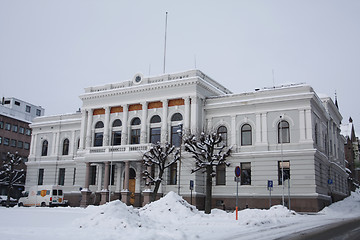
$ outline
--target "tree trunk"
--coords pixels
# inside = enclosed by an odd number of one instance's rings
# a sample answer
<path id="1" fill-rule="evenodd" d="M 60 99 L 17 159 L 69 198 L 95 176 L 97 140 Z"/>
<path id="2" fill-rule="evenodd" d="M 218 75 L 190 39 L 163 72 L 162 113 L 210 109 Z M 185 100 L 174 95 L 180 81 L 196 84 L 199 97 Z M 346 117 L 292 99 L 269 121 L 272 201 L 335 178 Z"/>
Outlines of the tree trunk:
<path id="1" fill-rule="evenodd" d="M 164 172 L 164 170 L 160 170 L 159 173 L 158 178 L 159 178 L 155 183 L 155 186 L 152 194 L 151 201 L 152 202 L 156 200 L 156 198 L 161 182 L 161 180 L 158 180 L 163 178 L 162 177 Z"/>
<path id="2" fill-rule="evenodd" d="M 207 166 L 206 171 L 206 188 L 205 205 L 205 214 L 210 214 L 211 212 L 212 193 L 212 173 L 213 169 L 212 166 Z"/>

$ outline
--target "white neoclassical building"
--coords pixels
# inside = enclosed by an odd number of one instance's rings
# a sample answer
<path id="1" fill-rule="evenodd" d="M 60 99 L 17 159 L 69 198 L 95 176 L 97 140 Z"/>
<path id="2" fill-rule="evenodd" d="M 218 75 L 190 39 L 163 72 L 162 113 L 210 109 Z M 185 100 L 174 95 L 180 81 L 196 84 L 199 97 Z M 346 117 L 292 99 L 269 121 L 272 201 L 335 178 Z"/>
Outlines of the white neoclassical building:
<path id="1" fill-rule="evenodd" d="M 348 195 L 348 187 L 344 156 L 344 137 L 341 136 L 339 127 L 342 117 L 338 109 L 329 97 L 319 97 L 309 85 L 292 85 L 256 90 L 252 92 L 235 94 L 200 71 L 192 70 L 185 72 L 148 77 L 137 73 L 132 80 L 119 83 L 87 88 L 80 97 L 83 103 L 81 110 L 77 113 L 36 118 L 32 125 L 32 137 L 27 176 L 26 186 L 46 184 L 63 185 L 68 199 L 71 205 L 101 204 L 113 199 L 120 199 L 125 203 L 140 206 L 147 202 L 148 187 L 142 177 L 142 172 L 145 168 L 142 163 L 142 154 L 151 147 L 151 143 L 168 141 L 177 146 L 181 145 L 179 129 L 186 135 L 217 131 L 223 135 L 225 144 L 232 147 L 233 151 L 229 159 L 230 167 L 216 169 L 217 174 L 213 182 L 213 206 L 229 209 L 235 208 L 236 186 L 234 171 L 236 166 L 241 166 L 241 180 L 239 184 L 239 198 L 240 208 L 249 207 L 268 208 L 269 202 L 268 179 L 273 182 L 271 205 L 284 203 L 299 211 L 317 211 L 332 202 L 343 198 Z M 173 190 L 200 208 L 204 206 L 205 176 L 200 172 L 190 174 L 195 162 L 188 153 L 182 151 L 182 162 L 168 170 L 160 190 L 164 194 Z M 190 179 L 195 182 L 192 193 L 189 188 Z"/>

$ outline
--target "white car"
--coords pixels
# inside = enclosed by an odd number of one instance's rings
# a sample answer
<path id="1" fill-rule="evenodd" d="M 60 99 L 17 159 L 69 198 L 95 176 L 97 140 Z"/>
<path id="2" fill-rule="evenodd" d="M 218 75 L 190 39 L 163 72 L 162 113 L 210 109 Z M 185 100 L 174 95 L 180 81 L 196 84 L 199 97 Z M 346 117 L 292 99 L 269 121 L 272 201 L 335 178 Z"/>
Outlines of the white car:
<path id="1" fill-rule="evenodd" d="M 43 206 L 41 207 L 50 206 L 66 206 L 68 202 L 64 200 L 64 194 L 63 190 L 60 186 L 52 185 L 40 185 L 38 186 L 34 186 L 29 189 L 29 191 L 24 191 L 24 196 L 20 198 L 18 202 L 18 206 Z"/>

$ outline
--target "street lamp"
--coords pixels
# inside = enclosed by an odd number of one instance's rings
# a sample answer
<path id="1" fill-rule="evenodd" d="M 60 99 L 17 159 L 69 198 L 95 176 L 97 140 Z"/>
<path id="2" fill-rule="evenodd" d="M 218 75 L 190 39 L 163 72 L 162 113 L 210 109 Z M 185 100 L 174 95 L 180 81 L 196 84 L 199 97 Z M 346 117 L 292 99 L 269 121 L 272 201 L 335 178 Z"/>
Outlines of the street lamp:
<path id="1" fill-rule="evenodd" d="M 179 135 L 180 139 L 179 154 L 179 172 L 178 187 L 178 195 L 180 195 L 180 188 L 181 172 L 181 154 L 182 138 L 182 124 L 180 124 L 179 123 L 177 132 Z"/>
<path id="2" fill-rule="evenodd" d="M 281 168 L 282 176 L 281 174 L 282 190 L 282 206 L 286 205 L 284 203 L 284 178 L 283 161 L 283 136 L 282 121 L 283 115 L 281 115 L 280 118 L 280 136 L 281 152 Z"/>

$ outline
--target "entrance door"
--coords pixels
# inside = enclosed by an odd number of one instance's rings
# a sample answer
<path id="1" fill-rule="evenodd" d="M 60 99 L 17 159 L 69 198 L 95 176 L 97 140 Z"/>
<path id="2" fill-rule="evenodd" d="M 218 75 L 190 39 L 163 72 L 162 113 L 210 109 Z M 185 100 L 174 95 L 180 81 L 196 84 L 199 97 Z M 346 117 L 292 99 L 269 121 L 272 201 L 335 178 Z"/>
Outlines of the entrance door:
<path id="1" fill-rule="evenodd" d="M 130 204 L 133 205 L 134 205 L 135 199 L 135 179 L 129 179 L 129 184 L 130 200 Z"/>

